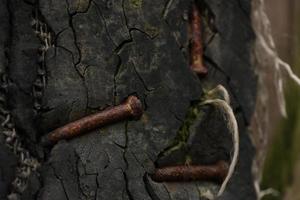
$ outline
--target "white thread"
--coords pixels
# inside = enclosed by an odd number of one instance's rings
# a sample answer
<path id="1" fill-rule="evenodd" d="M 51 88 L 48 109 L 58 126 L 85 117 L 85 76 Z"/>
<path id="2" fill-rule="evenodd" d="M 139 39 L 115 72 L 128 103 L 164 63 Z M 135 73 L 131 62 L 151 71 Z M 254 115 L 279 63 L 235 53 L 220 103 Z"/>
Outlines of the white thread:
<path id="1" fill-rule="evenodd" d="M 233 148 L 234 146 L 233 153 L 233 154 L 227 175 L 220 188 L 218 192 L 217 196 L 220 196 L 224 191 L 225 190 L 228 183 L 233 174 L 238 160 L 239 150 L 239 133 L 237 121 L 236 119 L 233 111 L 229 104 L 224 100 L 218 99 L 214 99 L 212 100 L 207 100 L 202 103 L 202 105 L 212 104 L 221 109 L 228 119 L 228 124 L 227 124 L 231 134 L 232 134 Z M 226 92 L 228 94 L 227 90 L 222 86 Z"/>

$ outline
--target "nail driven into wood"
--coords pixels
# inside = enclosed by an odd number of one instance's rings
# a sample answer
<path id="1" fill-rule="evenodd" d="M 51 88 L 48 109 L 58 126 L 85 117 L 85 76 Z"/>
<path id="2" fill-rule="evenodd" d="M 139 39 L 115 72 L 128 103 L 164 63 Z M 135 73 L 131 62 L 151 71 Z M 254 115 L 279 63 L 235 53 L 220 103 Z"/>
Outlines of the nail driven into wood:
<path id="1" fill-rule="evenodd" d="M 42 139 L 42 143 L 45 145 L 49 145 L 57 142 L 63 139 L 69 139 L 87 132 L 92 130 L 112 123 L 131 118 L 136 120 L 140 118 L 143 113 L 143 109 L 141 101 L 135 96 L 129 96 L 124 102 L 119 105 L 112 107 L 94 114 L 87 116 L 56 129 L 51 132 Z"/>
<path id="2" fill-rule="evenodd" d="M 195 2 L 194 2 L 191 10 L 189 22 L 189 27 L 190 47 L 190 66 L 192 70 L 200 76 L 204 76 L 207 75 L 208 71 L 206 67 L 204 66 L 203 61 L 203 55 L 202 26 L 201 15 L 200 11 Z"/>
<path id="3" fill-rule="evenodd" d="M 228 163 L 224 161 L 219 161 L 215 164 L 211 165 L 188 165 L 170 166 L 159 168 L 157 168 L 153 174 L 151 176 L 152 180 L 156 181 L 157 182 L 176 182 L 199 181 L 216 181 L 220 183 L 224 180 L 227 174 L 228 170 Z"/>

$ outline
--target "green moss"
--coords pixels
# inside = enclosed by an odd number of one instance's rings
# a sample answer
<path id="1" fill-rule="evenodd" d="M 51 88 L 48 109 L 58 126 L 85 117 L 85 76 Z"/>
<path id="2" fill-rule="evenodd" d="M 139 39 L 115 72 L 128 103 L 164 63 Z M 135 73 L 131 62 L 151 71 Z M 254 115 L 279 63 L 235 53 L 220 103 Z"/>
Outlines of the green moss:
<path id="1" fill-rule="evenodd" d="M 192 156 L 190 155 L 186 155 L 185 159 L 185 163 L 188 164 L 192 163 Z"/>
<path id="2" fill-rule="evenodd" d="M 81 0 L 77 2 L 76 12 L 85 12 L 88 8 L 89 4 L 89 0 Z"/>
<path id="3" fill-rule="evenodd" d="M 163 153 L 163 155 L 169 155 L 173 152 L 179 149 L 185 149 L 186 147 L 186 143 L 190 134 L 190 128 L 196 119 L 198 119 L 202 117 L 204 113 L 201 111 L 200 106 L 198 103 L 196 104 L 191 106 L 188 111 L 186 115 L 185 119 L 182 124 L 182 125 L 179 129 L 172 145 L 166 149 Z M 186 162 L 192 161 L 188 155 L 186 158 Z"/>
<path id="4" fill-rule="evenodd" d="M 176 139 L 177 141 L 186 142 L 190 133 L 190 128 L 192 124 L 193 124 L 195 120 L 200 118 L 201 116 L 202 118 L 203 113 L 200 109 L 200 107 L 197 103 L 196 105 L 190 107 L 190 109 L 189 109 L 184 122 L 178 132 Z"/>
<path id="5" fill-rule="evenodd" d="M 210 99 L 224 99 L 224 94 L 223 90 L 218 87 L 212 90 L 204 89 L 204 94 L 199 100 L 192 103 L 188 110 L 184 120 L 181 126 L 178 131 L 173 143 L 160 154 L 162 156 L 166 156 L 171 154 L 175 152 L 176 151 L 180 150 L 186 153 L 183 161 L 186 163 L 191 163 L 192 161 L 192 157 L 187 153 L 188 148 L 187 150 L 186 144 L 191 132 L 196 130 L 194 130 L 193 126 L 196 121 L 201 121 L 205 114 L 204 110 L 203 109 L 203 102 Z"/>
<path id="6" fill-rule="evenodd" d="M 159 29 L 158 28 L 151 25 L 147 23 L 146 22 L 144 29 L 145 27 L 145 31 L 149 36 L 150 34 L 151 39 L 152 38 L 156 37 L 159 33 Z"/>
<path id="7" fill-rule="evenodd" d="M 137 9 L 142 7 L 142 5 L 143 1 L 141 0 L 130 0 L 130 2 L 129 0 L 130 4 L 132 7 Z"/>

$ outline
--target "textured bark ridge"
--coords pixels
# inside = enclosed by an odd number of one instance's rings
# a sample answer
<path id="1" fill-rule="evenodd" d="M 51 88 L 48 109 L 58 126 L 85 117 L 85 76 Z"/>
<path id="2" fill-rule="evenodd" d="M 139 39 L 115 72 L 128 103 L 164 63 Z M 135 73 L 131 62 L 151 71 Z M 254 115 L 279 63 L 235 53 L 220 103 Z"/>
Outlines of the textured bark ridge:
<path id="1" fill-rule="evenodd" d="M 254 39 L 250 19 L 250 0 L 210 0 L 199 2 L 203 14 L 205 31 L 204 60 L 209 72 L 207 78 L 199 79 L 188 67 L 188 12 L 192 1 L 183 0 L 6 0 L 0 0 L 0 70 L 4 89 L 0 91 L 6 100 L 0 107 L 7 109 L 14 122 L 10 130 L 15 129 L 23 148 L 41 164 L 37 170 L 32 168 L 30 175 L 25 181 L 27 187 L 22 191 L 13 191 L 11 184 L 16 175 L 14 168 L 19 165 L 18 154 L 8 153 L 6 137 L 0 136 L 0 198 L 4 199 L 9 193 L 11 199 L 59 199 L 103 199 L 154 200 L 206 199 L 208 191 L 217 191 L 219 184 L 210 182 L 165 183 L 156 183 L 147 175 L 153 172 L 155 167 L 190 162 L 197 164 L 211 164 L 220 160 L 230 161 L 232 142 L 222 115 L 213 106 L 196 106 L 206 90 L 220 84 L 224 85 L 229 91 L 240 131 L 240 157 L 236 171 L 225 192 L 219 199 L 255 199 L 251 168 L 254 151 L 249 138 L 247 128 L 254 108 L 256 88 L 256 81 L 250 61 L 251 47 Z M 68 141 L 62 141 L 50 148 L 45 148 L 40 145 L 41 137 L 56 128 L 87 115 L 120 103 L 131 94 L 138 96 L 142 101 L 145 112 L 139 121 L 128 120 L 104 127 Z M 190 113 L 195 108 L 200 114 L 195 117 Z"/>

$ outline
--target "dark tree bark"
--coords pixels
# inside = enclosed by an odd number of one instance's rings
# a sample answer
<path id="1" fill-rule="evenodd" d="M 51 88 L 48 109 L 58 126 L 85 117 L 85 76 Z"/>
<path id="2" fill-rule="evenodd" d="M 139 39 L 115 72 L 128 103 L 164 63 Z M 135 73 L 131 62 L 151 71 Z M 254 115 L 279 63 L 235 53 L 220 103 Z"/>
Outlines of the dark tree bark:
<path id="1" fill-rule="evenodd" d="M 211 182 L 165 183 L 155 183 L 148 174 L 152 173 L 155 167 L 184 163 L 186 150 L 180 149 L 165 156 L 164 152 L 178 140 L 178 135 L 190 119 L 189 111 L 195 107 L 195 102 L 202 100 L 205 90 L 221 84 L 229 91 L 233 110 L 238 121 L 240 136 L 240 155 L 236 170 L 224 194 L 217 199 L 256 199 L 251 169 L 254 150 L 250 141 L 248 129 L 255 102 L 256 80 L 250 58 L 254 37 L 250 17 L 251 9 L 250 0 L 207 0 L 197 2 L 203 14 L 204 38 L 204 60 L 208 70 L 208 77 L 198 78 L 189 68 L 188 14 L 192 1 L 188 0 L 51 0 L 1 0 L 0 9 L 0 70 L 2 79 L 1 102 L 3 128 L 0 143 L 0 198 L 21 199 L 131 199 L 143 200 L 152 199 L 205 199 L 204 194 L 206 190 L 216 191 L 219 185 Z M 195 164 L 209 164 L 222 160 L 230 161 L 232 142 L 224 119 L 216 109 L 211 106 L 201 106 L 201 118 L 192 119 L 194 129 L 189 131 L 192 136 L 188 140 L 189 157 Z M 120 103 L 132 93 L 142 100 L 145 112 L 139 121 L 128 120 L 101 128 L 68 141 L 62 141 L 52 147 L 43 147 L 40 143 L 41 137 L 54 129 L 87 115 Z M 32 172 L 23 180 L 24 184 L 12 184 L 12 180 L 21 176 L 15 169 L 23 166 L 21 157 L 22 152 L 26 153 L 25 157 L 39 161 L 25 168 Z M 20 147 L 14 154 L 14 144 Z M 17 136 L 12 135 L 15 128 Z M 32 165 L 39 166 L 36 171 Z"/>

